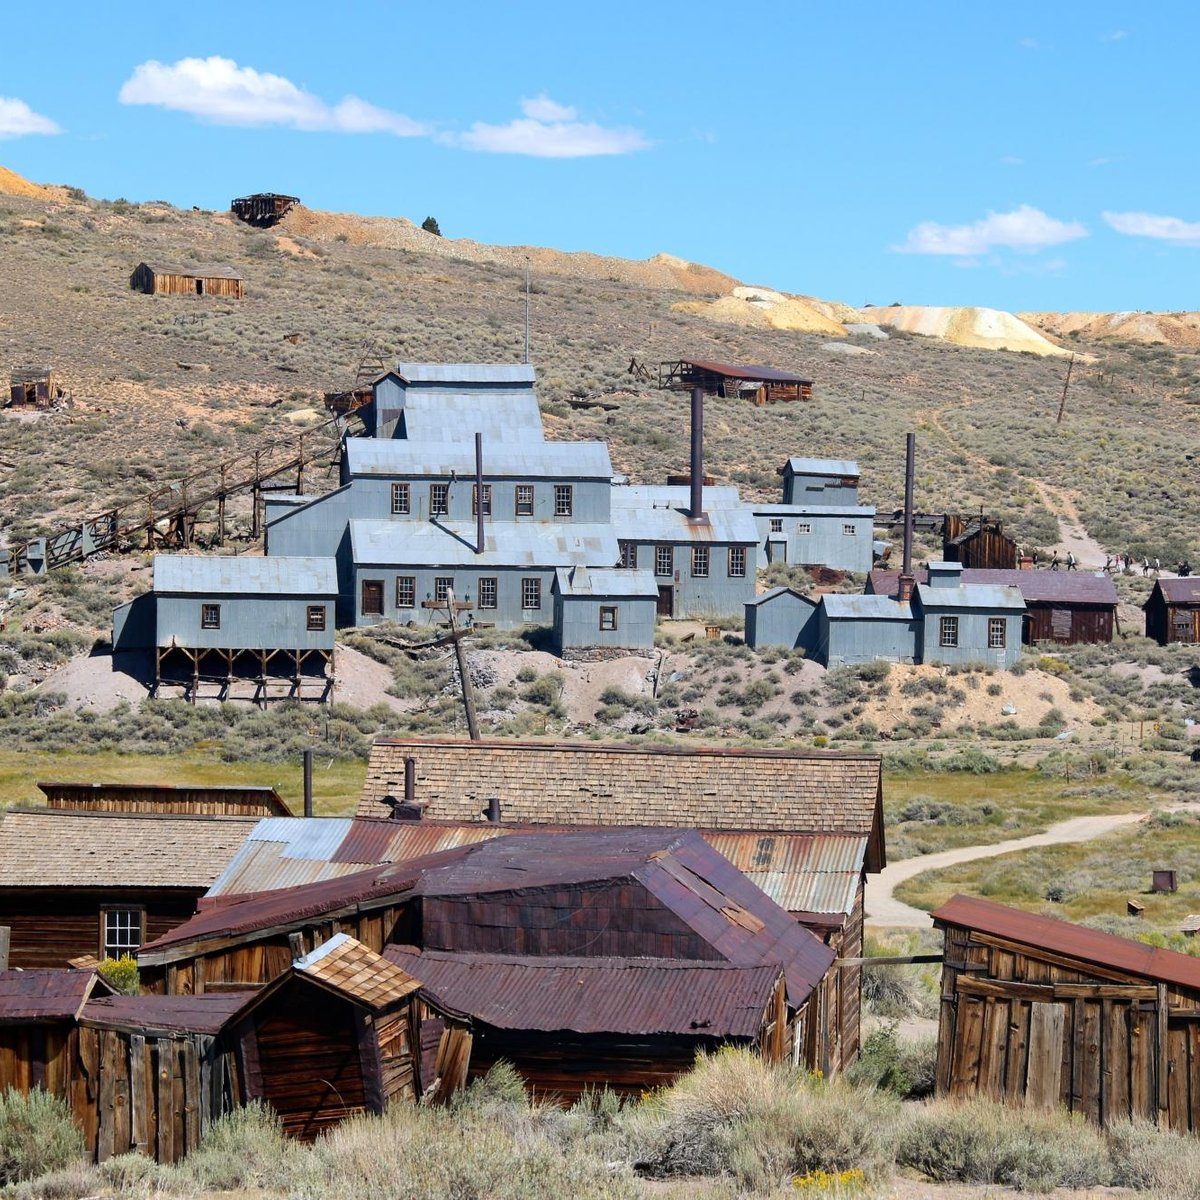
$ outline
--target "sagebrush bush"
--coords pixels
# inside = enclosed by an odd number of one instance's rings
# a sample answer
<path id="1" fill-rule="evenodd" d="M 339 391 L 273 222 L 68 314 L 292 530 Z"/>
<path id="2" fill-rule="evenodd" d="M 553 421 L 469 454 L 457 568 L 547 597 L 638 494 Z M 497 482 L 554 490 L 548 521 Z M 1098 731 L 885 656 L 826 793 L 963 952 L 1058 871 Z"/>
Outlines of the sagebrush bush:
<path id="1" fill-rule="evenodd" d="M 73 1122 L 69 1107 L 65 1101 L 41 1089 L 35 1089 L 26 1095 L 8 1087 L 0 1093 L 0 1186 L 66 1168 L 85 1154 L 83 1136 Z"/>
<path id="2" fill-rule="evenodd" d="M 175 1169 L 182 1178 L 205 1189 L 223 1191 L 249 1187 L 275 1187 L 284 1179 L 289 1162 L 297 1148 L 284 1135 L 282 1122 L 275 1111 L 262 1102 L 253 1102 L 223 1115 L 210 1127 L 199 1147 Z"/>
<path id="3" fill-rule="evenodd" d="M 1114 1122 L 1106 1131 L 1113 1165 L 1113 1184 L 1130 1188 L 1159 1200 L 1200 1200 L 1200 1144 L 1195 1137 L 1161 1128 L 1146 1119 Z"/>

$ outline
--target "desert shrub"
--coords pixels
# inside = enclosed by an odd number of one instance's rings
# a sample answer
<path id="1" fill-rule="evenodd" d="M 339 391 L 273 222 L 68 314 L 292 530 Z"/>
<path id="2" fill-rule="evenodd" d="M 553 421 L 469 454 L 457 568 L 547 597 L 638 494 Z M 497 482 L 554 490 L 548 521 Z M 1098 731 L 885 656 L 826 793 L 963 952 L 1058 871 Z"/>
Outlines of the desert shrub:
<path id="1" fill-rule="evenodd" d="M 490 694 L 489 702 L 492 707 L 499 708 L 506 708 L 512 704 L 517 698 L 517 693 L 511 688 L 503 685 L 494 688 Z"/>
<path id="2" fill-rule="evenodd" d="M 118 992 L 135 996 L 140 990 L 140 984 L 137 960 L 132 956 L 127 954 L 115 959 L 105 959 L 98 968 L 100 976 Z"/>
<path id="3" fill-rule="evenodd" d="M 563 680 L 557 675 L 546 675 L 536 678 L 520 691 L 520 698 L 529 703 L 549 708 L 557 704 L 563 690 Z"/>
<path id="4" fill-rule="evenodd" d="M 862 1042 L 859 1058 L 846 1074 L 850 1082 L 887 1091 L 901 1098 L 917 1099 L 932 1095 L 935 1084 L 937 1045 L 933 1037 L 913 1041 L 900 1041 L 897 1032 L 897 1025 L 893 1022 L 876 1029 Z"/>
<path id="5" fill-rule="evenodd" d="M 199 1147 L 177 1169 L 185 1179 L 209 1190 L 227 1191 L 242 1188 L 276 1186 L 284 1176 L 293 1145 L 284 1136 L 282 1121 L 272 1109 L 260 1102 L 254 1102 L 223 1115 L 210 1128 Z"/>
<path id="6" fill-rule="evenodd" d="M 153 1194 L 162 1190 L 170 1172 L 145 1155 L 135 1152 L 118 1155 L 105 1161 L 97 1169 L 102 1180 L 116 1192 L 143 1195 Z"/>
<path id="7" fill-rule="evenodd" d="M 962 1102 L 944 1101 L 928 1102 L 917 1110 L 899 1130 L 896 1146 L 897 1161 L 938 1181 L 1004 1185 L 1044 1193 L 1058 1187 L 1093 1187 L 1107 1184 L 1113 1175 L 1103 1134 L 1083 1119 L 1066 1112 L 1011 1108 L 982 1100 Z"/>
<path id="8" fill-rule="evenodd" d="M 517 682 L 529 684 L 538 678 L 537 671 L 531 666 L 527 665 L 523 665 L 518 671 L 516 675 Z"/>
<path id="9" fill-rule="evenodd" d="M 25 1094 L 10 1088 L 0 1092 L 0 1186 L 32 1178 L 49 1172 L 62 1170 L 84 1156 L 85 1148 L 82 1135 L 73 1122 L 69 1107 L 65 1101 L 39 1088 Z"/>
<path id="10" fill-rule="evenodd" d="M 1121 1121 L 1109 1126 L 1107 1133 L 1114 1173 L 1112 1182 L 1118 1186 L 1130 1188 L 1159 1200 L 1200 1200 L 1200 1145 L 1195 1138 L 1158 1127 L 1153 1122 L 1141 1118 L 1130 1121 Z"/>

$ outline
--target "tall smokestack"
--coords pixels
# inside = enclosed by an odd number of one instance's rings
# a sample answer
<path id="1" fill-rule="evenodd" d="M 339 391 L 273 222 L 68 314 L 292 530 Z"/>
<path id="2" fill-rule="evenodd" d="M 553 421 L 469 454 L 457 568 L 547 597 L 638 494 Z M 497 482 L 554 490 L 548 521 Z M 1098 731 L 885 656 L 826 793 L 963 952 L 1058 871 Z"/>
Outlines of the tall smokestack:
<path id="1" fill-rule="evenodd" d="M 407 755 L 404 759 L 404 804 L 408 806 L 415 806 L 416 759 Z"/>
<path id="2" fill-rule="evenodd" d="M 475 501 L 477 528 L 476 554 L 482 554 L 485 548 L 484 539 L 484 496 L 483 473 L 482 438 L 481 431 L 474 434 L 475 454 Z"/>
<path id="3" fill-rule="evenodd" d="M 912 552 L 914 516 L 915 434 L 910 432 L 906 437 L 905 489 L 904 514 L 903 553 L 902 568 L 899 583 L 898 599 L 902 602 L 908 602 L 911 598 L 914 585 L 912 566 Z"/>
<path id="4" fill-rule="evenodd" d="M 691 445 L 690 468 L 690 518 L 697 521 L 703 519 L 703 419 L 704 395 L 702 387 L 694 387 L 691 392 Z"/>

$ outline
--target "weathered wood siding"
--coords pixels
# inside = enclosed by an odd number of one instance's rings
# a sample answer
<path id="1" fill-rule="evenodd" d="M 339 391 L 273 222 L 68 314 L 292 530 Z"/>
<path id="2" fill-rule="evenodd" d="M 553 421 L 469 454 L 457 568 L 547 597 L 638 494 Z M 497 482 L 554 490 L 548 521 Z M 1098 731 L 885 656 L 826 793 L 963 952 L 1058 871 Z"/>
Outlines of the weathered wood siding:
<path id="1" fill-rule="evenodd" d="M 1110 606 L 1100 606 L 1028 601 L 1021 639 L 1027 644 L 1042 641 L 1050 641 L 1065 644 L 1092 644 L 1112 641 L 1114 629 L 1114 609 Z"/>
<path id="2" fill-rule="evenodd" d="M 131 275 L 130 284 L 132 289 L 155 295 L 208 295 L 239 299 L 244 299 L 244 282 L 239 278 L 196 276 L 156 272 L 144 263 L 139 265 Z"/>
<path id="3" fill-rule="evenodd" d="M 983 1096 L 1033 1107 L 1065 1107 L 1097 1123 L 1141 1116 L 1181 1132 L 1200 1132 L 1200 993 L 1097 967 L 1033 947 L 950 926 L 946 928 L 936 1080 L 938 1094 L 960 1097 Z"/>

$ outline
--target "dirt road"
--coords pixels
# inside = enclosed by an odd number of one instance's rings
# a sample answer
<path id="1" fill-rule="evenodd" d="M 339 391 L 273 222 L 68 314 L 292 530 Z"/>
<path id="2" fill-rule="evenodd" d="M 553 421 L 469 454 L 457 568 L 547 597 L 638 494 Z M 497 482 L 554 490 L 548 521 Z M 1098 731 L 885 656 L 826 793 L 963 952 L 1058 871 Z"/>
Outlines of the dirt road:
<path id="1" fill-rule="evenodd" d="M 962 847 L 902 860 L 888 866 L 878 876 L 868 877 L 865 900 L 867 927 L 886 927 L 927 928 L 931 926 L 929 914 L 896 900 L 893 892 L 902 883 L 927 871 L 940 869 L 961 863 L 1041 846 L 1087 841 L 1141 821 L 1149 813 L 1131 813 L 1076 817 L 1056 824 L 1041 833 L 994 844 Z"/>

